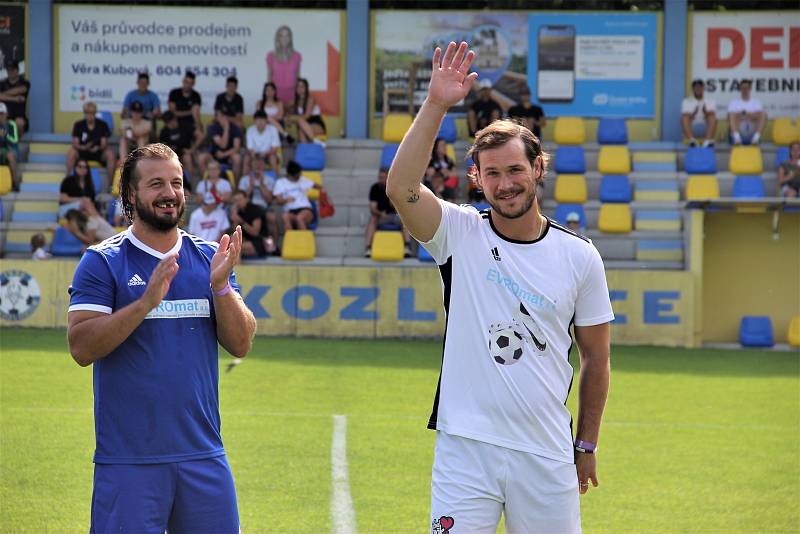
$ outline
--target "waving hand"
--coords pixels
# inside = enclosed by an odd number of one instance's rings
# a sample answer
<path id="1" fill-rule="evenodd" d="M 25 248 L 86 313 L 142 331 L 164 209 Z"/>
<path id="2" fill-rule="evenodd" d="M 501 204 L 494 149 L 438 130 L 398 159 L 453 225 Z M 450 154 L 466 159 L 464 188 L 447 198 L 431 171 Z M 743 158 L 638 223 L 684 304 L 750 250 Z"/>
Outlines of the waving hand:
<path id="1" fill-rule="evenodd" d="M 469 69 L 476 55 L 472 50 L 467 51 L 467 42 L 462 42 L 457 46 L 455 42 L 450 42 L 443 56 L 441 49 L 437 47 L 433 54 L 432 73 L 429 89 L 428 99 L 433 103 L 447 109 L 462 100 L 470 91 L 473 83 L 477 77 L 477 73 L 470 73 Z"/>

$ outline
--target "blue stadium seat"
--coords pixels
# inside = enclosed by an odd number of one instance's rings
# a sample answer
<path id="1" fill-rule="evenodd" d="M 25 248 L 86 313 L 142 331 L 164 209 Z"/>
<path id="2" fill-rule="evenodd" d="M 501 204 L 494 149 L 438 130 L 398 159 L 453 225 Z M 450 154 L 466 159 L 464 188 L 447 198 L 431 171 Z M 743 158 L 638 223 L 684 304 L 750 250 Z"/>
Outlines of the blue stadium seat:
<path id="1" fill-rule="evenodd" d="M 772 347 L 774 342 L 771 319 L 767 316 L 743 316 L 740 323 L 739 336 L 740 344 L 745 347 Z"/>
<path id="2" fill-rule="evenodd" d="M 107 125 L 111 134 L 114 135 L 114 126 L 113 115 L 111 111 L 99 111 L 95 114 L 97 118 L 104 121 Z"/>
<path id="3" fill-rule="evenodd" d="M 584 174 L 586 170 L 585 155 L 583 147 L 579 146 L 561 146 L 556 150 L 555 163 L 555 172 L 561 174 L 561 173 L 572 174 Z"/>
<path id="4" fill-rule="evenodd" d="M 399 143 L 387 143 L 382 147 L 381 162 L 380 167 L 388 169 L 391 165 L 399 147 Z"/>
<path id="5" fill-rule="evenodd" d="M 307 230 L 314 230 L 317 228 L 319 221 L 319 215 L 318 206 L 316 201 L 311 200 L 310 202 L 312 207 L 313 217 L 312 221 L 307 226 Z"/>
<path id="6" fill-rule="evenodd" d="M 20 191 L 25 193 L 29 192 L 42 193 L 60 193 L 60 183 L 45 183 L 27 182 L 23 181 L 20 185 Z"/>
<path id="7" fill-rule="evenodd" d="M 323 170 L 325 166 L 325 153 L 324 148 L 321 144 L 315 143 L 299 143 L 296 147 L 294 159 L 304 170 Z"/>
<path id="8" fill-rule="evenodd" d="M 625 203 L 631 202 L 632 196 L 632 188 L 627 176 L 623 175 L 607 175 L 602 177 L 599 189 L 599 200 L 602 202 Z"/>
<path id="9" fill-rule="evenodd" d="M 732 193 L 733 198 L 763 198 L 765 195 L 764 183 L 762 177 L 758 176 L 752 176 L 740 175 L 742 176 L 736 176 L 733 186 Z"/>
<path id="10" fill-rule="evenodd" d="M 598 125 L 597 137 L 599 144 L 627 144 L 628 140 L 626 121 L 622 118 L 600 118 Z"/>
<path id="11" fill-rule="evenodd" d="M 444 118 L 437 136 L 444 139 L 446 143 L 450 144 L 454 143 L 457 139 L 457 129 L 455 121 L 453 117 L 448 114 Z"/>
<path id="12" fill-rule="evenodd" d="M 789 160 L 789 147 L 777 147 L 775 153 L 775 164 L 776 168 L 780 166 L 783 162 Z"/>
<path id="13" fill-rule="evenodd" d="M 91 177 L 93 182 L 94 190 L 96 194 L 101 192 L 102 182 L 100 174 L 100 168 L 91 167 L 90 170 Z"/>
<path id="14" fill-rule="evenodd" d="M 55 256 L 80 256 L 82 251 L 83 246 L 82 242 L 75 237 L 64 227 L 58 227 L 55 232 L 51 248 L 51 253 Z"/>
<path id="15" fill-rule="evenodd" d="M 717 174 L 717 169 L 716 158 L 713 147 L 689 147 L 687 150 L 684 163 L 685 171 L 689 174 Z"/>
<path id="16" fill-rule="evenodd" d="M 420 245 L 418 248 L 418 257 L 419 261 L 426 262 L 434 262 L 433 258 L 428 251 L 424 247 Z"/>
<path id="17" fill-rule="evenodd" d="M 43 212 L 33 211 L 29 212 L 23 211 L 15 211 L 11 217 L 11 222 L 49 223 L 55 223 L 58 219 L 58 214 L 55 212 Z"/>
<path id="18" fill-rule="evenodd" d="M 556 207 L 555 216 L 555 221 L 566 227 L 566 219 L 569 213 L 574 212 L 578 213 L 580 220 L 580 225 L 582 228 L 586 228 L 586 217 L 583 205 L 579 204 L 560 204 Z"/>

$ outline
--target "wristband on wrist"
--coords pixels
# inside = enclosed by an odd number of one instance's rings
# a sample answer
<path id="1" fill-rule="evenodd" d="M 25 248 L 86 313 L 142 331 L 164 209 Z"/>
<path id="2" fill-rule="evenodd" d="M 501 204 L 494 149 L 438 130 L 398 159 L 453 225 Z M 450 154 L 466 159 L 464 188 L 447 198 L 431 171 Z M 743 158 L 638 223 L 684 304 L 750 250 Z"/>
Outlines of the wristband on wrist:
<path id="1" fill-rule="evenodd" d="M 589 454 L 594 454 L 596 448 L 596 444 L 591 442 L 576 439 L 574 443 L 574 447 L 575 451 L 582 453 Z"/>
<path id="2" fill-rule="evenodd" d="M 224 296 L 225 295 L 231 291 L 232 287 L 229 281 L 224 288 L 218 291 L 214 290 L 212 286 L 212 290 L 215 296 L 220 297 Z"/>

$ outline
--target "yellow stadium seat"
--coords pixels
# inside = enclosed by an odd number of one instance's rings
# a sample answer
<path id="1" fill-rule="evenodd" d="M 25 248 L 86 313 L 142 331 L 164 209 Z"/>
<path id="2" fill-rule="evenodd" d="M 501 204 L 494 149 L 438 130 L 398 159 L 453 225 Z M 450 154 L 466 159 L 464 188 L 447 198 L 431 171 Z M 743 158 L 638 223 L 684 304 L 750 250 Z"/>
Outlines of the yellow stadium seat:
<path id="1" fill-rule="evenodd" d="M 102 168 L 103 166 L 104 165 L 100 162 L 93 160 L 89 160 L 88 163 L 90 168 Z"/>
<path id="2" fill-rule="evenodd" d="M 719 198 L 720 194 L 718 181 L 716 175 L 689 175 L 686 187 L 686 200 L 706 200 Z"/>
<path id="3" fill-rule="evenodd" d="M 800 141 L 800 121 L 793 122 L 791 118 L 785 117 L 775 118 L 772 127 L 772 135 L 773 143 L 777 145 L 788 145 L 795 141 Z"/>
<path id="4" fill-rule="evenodd" d="M 396 231 L 376 231 L 371 246 L 371 257 L 373 261 L 402 261 L 404 257 L 404 242 L 402 232 Z"/>
<path id="5" fill-rule="evenodd" d="M 309 230 L 287 230 L 284 236 L 282 251 L 282 258 L 285 260 L 313 260 L 316 254 L 315 240 L 313 232 Z"/>
<path id="6" fill-rule="evenodd" d="M 56 213 L 59 211 L 59 205 L 57 201 L 37 201 L 19 200 L 14 203 L 14 211 L 19 212 L 27 212 Z"/>
<path id="7" fill-rule="evenodd" d="M 576 174 L 559 174 L 556 179 L 555 190 L 554 194 L 555 200 L 559 203 L 577 203 L 581 204 L 587 201 L 587 187 L 584 175 Z"/>
<path id="8" fill-rule="evenodd" d="M 322 175 L 320 171 L 305 171 L 304 169 L 302 175 L 317 184 L 322 186 L 323 180 Z M 309 200 L 318 201 L 320 192 L 319 189 L 311 189 L 308 193 Z"/>
<path id="9" fill-rule="evenodd" d="M 601 147 L 598 156 L 598 171 L 604 175 L 628 175 L 631 171 L 631 159 L 629 150 L 627 146 L 619 145 L 607 145 Z"/>
<path id="10" fill-rule="evenodd" d="M 410 114 L 391 113 L 384 117 L 383 132 L 383 141 L 390 143 L 397 143 L 401 142 L 405 134 L 411 126 L 413 120 Z"/>
<path id="11" fill-rule="evenodd" d="M 729 168 L 730 172 L 736 175 L 760 175 L 763 171 L 762 155 L 759 146 L 733 146 L 730 153 Z"/>
<path id="12" fill-rule="evenodd" d="M 557 117 L 555 124 L 555 131 L 554 135 L 556 144 L 573 145 L 584 144 L 586 137 L 585 126 L 582 118 L 578 117 Z"/>
<path id="13" fill-rule="evenodd" d="M 456 156 L 455 149 L 453 144 L 447 144 L 446 147 L 446 152 L 447 156 L 454 162 L 455 165 L 456 160 Z"/>
<path id="14" fill-rule="evenodd" d="M 4 195 L 12 191 L 13 184 L 11 176 L 10 168 L 7 166 L 0 166 L 0 195 Z"/>
<path id="15" fill-rule="evenodd" d="M 629 204 L 605 203 L 601 205 L 599 215 L 598 228 L 601 232 L 610 233 L 630 233 L 632 230 L 632 214 Z"/>
<path id="16" fill-rule="evenodd" d="M 117 197 L 119 196 L 120 190 L 121 169 L 117 168 L 114 173 L 112 183 L 111 192 L 112 196 Z"/>
<path id="17" fill-rule="evenodd" d="M 800 315 L 795 315 L 790 321 L 787 335 L 788 343 L 792 346 L 796 347 L 800 347 Z"/>

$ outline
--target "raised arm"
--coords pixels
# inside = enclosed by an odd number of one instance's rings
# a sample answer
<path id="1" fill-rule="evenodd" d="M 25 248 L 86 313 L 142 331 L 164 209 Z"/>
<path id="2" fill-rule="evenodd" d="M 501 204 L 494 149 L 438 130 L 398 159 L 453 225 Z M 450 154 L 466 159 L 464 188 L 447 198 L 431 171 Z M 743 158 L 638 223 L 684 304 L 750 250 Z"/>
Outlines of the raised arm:
<path id="1" fill-rule="evenodd" d="M 449 108 L 464 98 L 469 92 L 477 74 L 468 72 L 475 55 L 473 51 L 467 51 L 467 45 L 464 41 L 458 47 L 451 41 L 443 56 L 440 48 L 435 49 L 433 57 L 433 70 L 427 97 L 409 130 L 404 137 L 389 172 L 386 190 L 405 226 L 419 240 L 428 241 L 433 237 L 441 221 L 441 208 L 439 201 L 429 189 L 421 184 L 442 119 Z"/>

